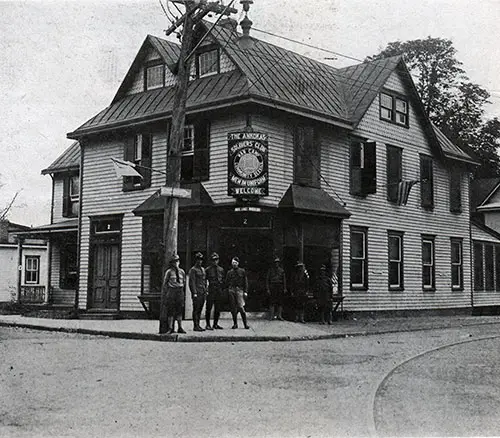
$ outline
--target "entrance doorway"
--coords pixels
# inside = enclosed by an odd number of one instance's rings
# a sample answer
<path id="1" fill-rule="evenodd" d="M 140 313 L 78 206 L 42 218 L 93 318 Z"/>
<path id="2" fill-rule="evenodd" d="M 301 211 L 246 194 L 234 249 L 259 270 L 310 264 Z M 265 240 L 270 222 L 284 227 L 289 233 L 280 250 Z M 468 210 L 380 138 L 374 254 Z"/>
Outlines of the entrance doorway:
<path id="1" fill-rule="evenodd" d="M 272 263 L 272 256 L 273 242 L 271 230 L 253 229 L 247 228 L 239 229 L 221 229 L 220 241 L 219 242 L 221 264 L 226 270 L 231 269 L 231 260 L 234 256 L 238 256 L 240 260 L 240 267 L 244 268 L 247 274 L 249 287 L 246 310 L 255 312 L 267 310 L 269 304 L 266 289 L 266 275 Z"/>
<path id="2" fill-rule="evenodd" d="M 109 309 L 118 310 L 119 282 L 119 245 L 114 243 L 105 244 L 100 242 L 94 246 L 93 251 L 92 281 L 91 308 L 96 309 Z"/>

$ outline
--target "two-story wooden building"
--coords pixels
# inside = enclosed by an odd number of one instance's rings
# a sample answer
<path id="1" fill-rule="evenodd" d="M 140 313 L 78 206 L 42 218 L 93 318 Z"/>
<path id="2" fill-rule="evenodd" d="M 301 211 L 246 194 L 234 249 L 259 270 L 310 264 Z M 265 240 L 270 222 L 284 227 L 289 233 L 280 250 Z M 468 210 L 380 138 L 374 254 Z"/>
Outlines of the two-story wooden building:
<path id="1" fill-rule="evenodd" d="M 219 252 L 222 266 L 228 268 L 232 256 L 239 256 L 250 280 L 249 310 L 260 310 L 266 306 L 264 276 L 275 255 L 281 256 L 288 273 L 299 259 L 305 263 L 314 281 L 322 263 L 337 275 L 347 311 L 471 308 L 471 246 L 468 193 L 469 173 L 474 161 L 430 124 L 402 59 L 392 58 L 338 69 L 256 39 L 253 49 L 239 49 L 236 32 L 230 26 L 216 26 L 196 50 L 191 72 L 181 167 L 182 186 L 192 190 L 192 198 L 180 200 L 178 249 L 183 267 L 190 268 L 194 252 Z M 80 143 L 79 248 L 79 280 L 76 298 L 79 309 L 89 311 L 135 312 L 141 310 L 137 295 L 159 291 L 163 268 L 163 221 L 166 198 L 161 193 L 172 158 L 169 154 L 168 139 L 179 45 L 148 35 L 110 106 L 67 135 Z M 115 177 L 112 157 L 135 163 L 143 177 Z M 203 22 L 198 29 L 197 40 L 209 30 Z M 406 203 L 401 201 L 401 194 L 413 184 Z"/>

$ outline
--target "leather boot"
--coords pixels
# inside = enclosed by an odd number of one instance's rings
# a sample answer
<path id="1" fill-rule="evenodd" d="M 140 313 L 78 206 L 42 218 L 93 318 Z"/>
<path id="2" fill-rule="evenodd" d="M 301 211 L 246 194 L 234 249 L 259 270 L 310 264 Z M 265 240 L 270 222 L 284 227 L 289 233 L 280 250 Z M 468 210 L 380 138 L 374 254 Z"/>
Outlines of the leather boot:
<path id="1" fill-rule="evenodd" d="M 283 321 L 282 312 L 283 309 L 282 306 L 278 306 L 278 310 L 277 319 L 281 321 Z"/>
<path id="2" fill-rule="evenodd" d="M 236 329 L 238 328 L 237 319 L 237 313 L 234 312 L 232 315 L 233 320 L 233 324 L 232 329 Z"/>
<path id="3" fill-rule="evenodd" d="M 247 319 L 246 312 L 244 311 L 239 312 L 241 313 L 242 320 L 244 324 L 244 328 L 247 329 L 251 328 L 250 327 L 247 323 Z"/>
<path id="4" fill-rule="evenodd" d="M 270 307 L 269 316 L 269 320 L 272 320 L 270 321 L 274 320 L 274 306 L 272 306 Z"/>

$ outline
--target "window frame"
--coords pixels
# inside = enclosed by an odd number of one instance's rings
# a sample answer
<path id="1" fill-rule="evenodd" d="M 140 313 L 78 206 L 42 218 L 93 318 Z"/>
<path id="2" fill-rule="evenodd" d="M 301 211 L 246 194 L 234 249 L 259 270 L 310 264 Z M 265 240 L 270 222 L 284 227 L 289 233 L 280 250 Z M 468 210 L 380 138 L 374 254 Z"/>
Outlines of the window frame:
<path id="1" fill-rule="evenodd" d="M 128 192 L 132 191 L 143 190 L 151 186 L 151 170 L 153 147 L 153 135 L 149 132 L 136 132 L 131 136 L 127 137 L 124 146 L 124 160 L 132 162 L 137 166 L 145 166 L 143 167 L 134 167 L 135 170 L 142 175 L 142 178 L 135 176 L 123 176 L 123 191 Z"/>
<path id="2" fill-rule="evenodd" d="M 294 127 L 293 132 L 293 143 L 294 183 L 305 186 L 320 188 L 321 184 L 320 170 L 321 168 L 321 142 L 319 136 L 318 128 L 312 125 L 305 125 L 299 124 Z"/>
<path id="3" fill-rule="evenodd" d="M 379 116 L 381 120 L 400 126 L 404 127 L 409 128 L 409 118 L 410 114 L 409 107 L 409 101 L 407 97 L 400 94 L 396 92 L 385 89 L 379 93 Z M 406 107 L 405 111 L 398 110 L 398 102 L 402 102 Z M 383 97 L 389 98 L 391 102 L 391 106 L 387 106 L 383 101 Z M 398 116 L 404 115 L 404 122 L 400 122 Z M 384 110 L 388 112 L 389 116 L 384 116 Z"/>
<path id="4" fill-rule="evenodd" d="M 449 173 L 449 194 L 450 212 L 455 213 L 462 213 L 462 185 L 461 187 L 462 179 L 462 173 L 452 169 Z"/>
<path id="5" fill-rule="evenodd" d="M 390 291 L 404 291 L 404 232 L 392 230 L 388 230 L 388 287 Z M 391 238 L 399 238 L 399 260 L 391 260 Z M 391 284 L 391 263 L 398 263 L 398 268 L 399 284 Z"/>
<path id="6" fill-rule="evenodd" d="M 459 238 L 452 237 L 450 240 L 450 256 L 451 278 L 451 286 L 452 290 L 459 291 L 464 290 L 463 269 L 463 239 Z M 459 258 L 458 262 L 454 262 L 453 257 L 453 245 L 458 245 L 459 249 Z M 459 284 L 454 284 L 454 269 L 458 269 L 458 273 L 457 277 L 458 277 Z"/>
<path id="7" fill-rule="evenodd" d="M 435 206 L 434 197 L 434 161 L 432 157 L 424 154 L 420 154 L 419 158 L 420 168 L 420 189 L 421 207 L 427 210 L 433 210 Z M 430 174 L 426 174 L 426 170 L 428 170 Z"/>
<path id="8" fill-rule="evenodd" d="M 386 153 L 387 193 L 387 200 L 393 203 L 397 203 L 398 199 L 398 194 L 399 184 L 402 180 L 402 168 L 403 148 L 391 145 L 386 145 Z M 398 161 L 397 166 L 397 174 L 395 175 L 390 172 L 391 168 L 391 159 L 390 155 L 397 152 L 396 160 Z"/>
<path id="9" fill-rule="evenodd" d="M 377 187 L 377 167 L 376 163 L 377 149 L 375 142 L 370 142 L 354 138 L 351 142 L 349 152 L 350 194 L 354 196 L 366 197 L 371 194 L 375 194 Z"/>
<path id="10" fill-rule="evenodd" d="M 368 228 L 364 227 L 352 226 L 350 228 L 350 289 L 353 290 L 365 291 L 368 290 L 369 281 L 368 274 Z M 353 234 L 362 234 L 363 253 L 362 258 L 353 258 Z M 361 260 L 362 266 L 361 272 L 362 278 L 362 283 L 353 283 L 353 260 Z"/>
<path id="11" fill-rule="evenodd" d="M 60 250 L 60 264 L 59 287 L 62 289 L 71 290 L 75 290 L 78 286 L 78 247 L 76 243 L 69 243 L 61 245 Z M 73 264 L 68 260 L 72 257 L 74 257 L 74 262 Z M 74 267 L 74 270 L 70 269 Z"/>
<path id="12" fill-rule="evenodd" d="M 72 172 L 65 175 L 63 179 L 63 197 L 62 216 L 71 218 L 74 217 L 78 217 L 79 213 L 80 191 L 80 178 L 79 173 Z M 75 179 L 78 183 L 78 194 L 72 194 L 73 182 Z"/>
<path id="13" fill-rule="evenodd" d="M 144 91 L 152 90 L 161 88 L 165 87 L 165 63 L 158 61 L 154 61 L 147 63 L 144 67 L 144 75 L 143 79 L 144 87 Z M 149 85 L 148 75 L 149 69 L 157 68 L 161 66 L 162 76 L 160 83 L 153 86 Z"/>
<path id="14" fill-rule="evenodd" d="M 205 181 L 209 180 L 210 174 L 210 121 L 207 119 L 201 119 L 197 120 L 186 120 L 184 127 L 183 144 L 189 139 L 192 147 L 188 150 L 183 147 L 180 155 L 181 177 L 181 183 L 187 184 Z M 186 137 L 186 131 L 191 131 L 191 137 Z"/>
<path id="15" fill-rule="evenodd" d="M 473 244 L 473 281 L 474 291 L 485 291 L 485 282 L 484 257 L 484 243 L 479 241 L 474 241 Z M 478 262 L 480 264 L 478 267 Z"/>
<path id="16" fill-rule="evenodd" d="M 208 45 L 204 47 L 197 51 L 195 61 L 196 78 L 202 78 L 220 74 L 220 51 L 218 47 L 213 45 Z M 204 56 L 212 52 L 216 52 L 216 62 L 212 63 L 215 65 L 215 70 L 212 70 L 206 73 L 201 74 L 200 69 L 201 69 L 200 60 Z"/>
<path id="17" fill-rule="evenodd" d="M 24 284 L 29 285 L 40 285 L 40 256 L 32 255 L 27 255 L 25 256 L 24 279 Z M 34 262 L 36 262 L 36 269 L 29 266 Z M 35 279 L 30 279 L 34 274 Z"/>
<path id="18" fill-rule="evenodd" d="M 436 290 L 436 267 L 435 244 L 435 236 L 431 235 L 421 235 L 421 249 L 422 271 L 422 288 L 424 292 L 432 292 Z M 430 243 L 431 247 L 431 259 L 430 264 L 426 264 L 424 260 L 424 245 Z M 430 269 L 431 284 L 425 284 L 425 270 L 428 266 Z"/>

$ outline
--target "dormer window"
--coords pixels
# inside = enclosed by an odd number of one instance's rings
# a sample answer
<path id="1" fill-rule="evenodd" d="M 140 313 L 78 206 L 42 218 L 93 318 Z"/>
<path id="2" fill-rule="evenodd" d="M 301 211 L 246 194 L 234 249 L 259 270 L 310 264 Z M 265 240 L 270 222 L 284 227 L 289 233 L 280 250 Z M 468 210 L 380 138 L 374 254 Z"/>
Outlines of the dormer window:
<path id="1" fill-rule="evenodd" d="M 396 124 L 404 126 L 409 126 L 409 107 L 407 99 L 403 97 L 390 94 L 386 92 L 382 92 L 380 95 L 380 118 L 384 120 L 390 121 Z"/>
<path id="2" fill-rule="evenodd" d="M 162 63 L 157 63 L 145 66 L 144 79 L 144 90 L 149 90 L 164 87 L 165 79 L 165 65 Z"/>
<path id="3" fill-rule="evenodd" d="M 220 73 L 220 65 L 219 52 L 217 48 L 210 48 L 198 53 L 196 57 L 196 74 L 198 78 L 200 78 Z"/>

